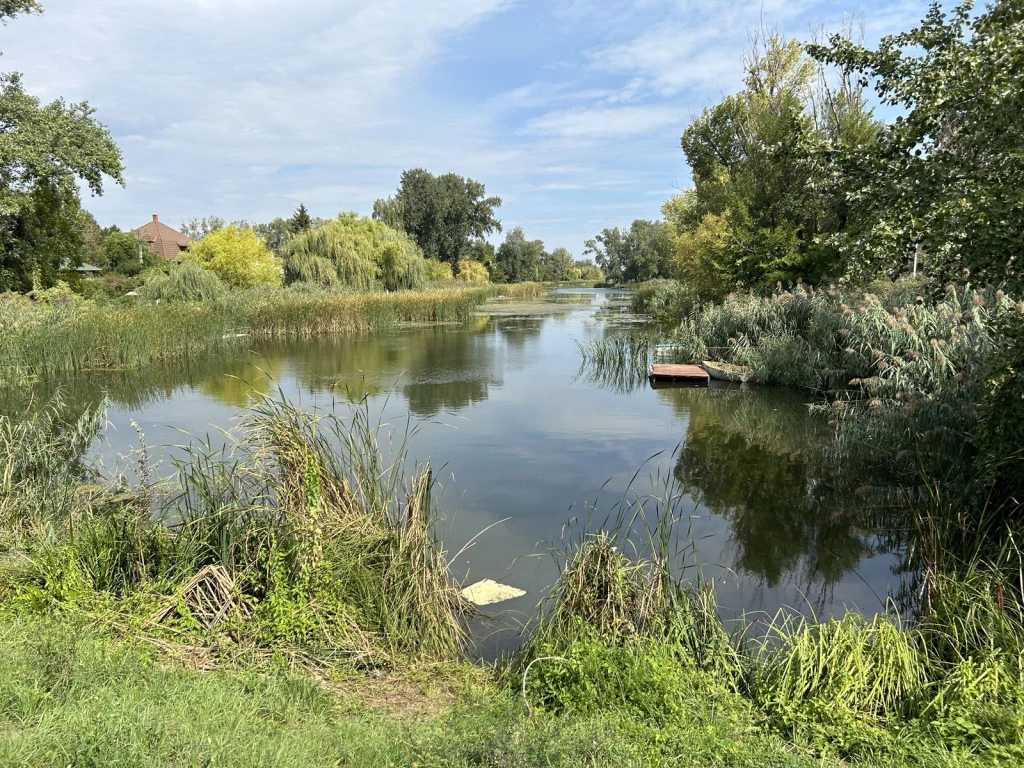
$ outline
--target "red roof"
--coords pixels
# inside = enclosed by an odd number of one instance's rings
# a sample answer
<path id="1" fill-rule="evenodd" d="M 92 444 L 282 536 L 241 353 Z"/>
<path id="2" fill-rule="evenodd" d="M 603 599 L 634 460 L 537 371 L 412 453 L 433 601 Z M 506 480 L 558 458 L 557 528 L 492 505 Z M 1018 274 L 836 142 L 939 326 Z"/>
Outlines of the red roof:
<path id="1" fill-rule="evenodd" d="M 152 221 L 134 231 L 140 239 L 150 244 L 151 251 L 171 261 L 180 261 L 182 252 L 187 249 L 191 241 L 187 236 L 160 222 L 158 215 L 154 214 Z"/>

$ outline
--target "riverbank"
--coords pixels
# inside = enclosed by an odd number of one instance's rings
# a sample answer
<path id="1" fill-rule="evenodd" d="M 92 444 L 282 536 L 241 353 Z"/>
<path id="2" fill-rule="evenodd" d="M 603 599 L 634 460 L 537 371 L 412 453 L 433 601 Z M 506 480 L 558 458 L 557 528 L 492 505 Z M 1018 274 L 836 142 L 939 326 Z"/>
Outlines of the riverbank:
<path id="1" fill-rule="evenodd" d="M 690 585 L 676 553 L 666 548 L 682 496 L 672 477 L 658 494 L 634 493 L 600 529 L 580 531 L 557 551 L 559 579 L 527 629 L 521 651 L 497 667 L 465 662 L 465 622 L 470 614 L 450 574 L 451 557 L 435 539 L 431 471 L 382 454 L 383 446 L 404 445 L 416 435 L 380 431 L 365 410 L 316 416 L 287 403 L 264 399 L 250 408 L 231 452 L 195 450 L 166 484 L 151 482 L 144 446 L 138 455 L 140 484 L 116 494 L 95 486 L 81 455 L 103 418 L 94 412 L 71 426 L 59 409 L 1 428 L 3 475 L 0 643 L 9 662 L 0 674 L 0 754 L 7 763 L 195 764 L 596 765 L 1010 765 L 1024 756 L 1021 624 L 988 572 L 954 582 L 938 576 L 926 612 L 907 625 L 893 615 L 816 623 L 782 616 L 769 625 L 726 631 L 711 592 Z M 641 504 L 655 529 L 634 525 Z"/>
<path id="2" fill-rule="evenodd" d="M 70 292 L 51 291 L 38 300 L 12 294 L 0 298 L 0 385 L 11 385 L 88 370 L 138 368 L 157 362 L 192 359 L 244 349 L 252 338 L 312 337 L 381 330 L 405 324 L 466 323 L 490 297 L 536 298 L 550 291 L 550 286 L 530 283 L 513 285 L 459 286 L 387 293 L 346 294 L 265 289 L 231 292 L 222 298 L 205 302 L 163 303 L 134 303 L 128 299 L 105 303 L 86 302 Z"/>

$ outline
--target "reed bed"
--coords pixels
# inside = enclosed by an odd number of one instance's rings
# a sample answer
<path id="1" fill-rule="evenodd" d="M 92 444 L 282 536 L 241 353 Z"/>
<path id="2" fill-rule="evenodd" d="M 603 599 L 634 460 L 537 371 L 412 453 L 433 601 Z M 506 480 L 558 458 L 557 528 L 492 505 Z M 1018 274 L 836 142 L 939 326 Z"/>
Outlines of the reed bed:
<path id="1" fill-rule="evenodd" d="M 99 619 L 137 624 L 140 605 L 148 616 L 137 631 L 155 640 L 189 637 L 215 655 L 278 653 L 315 663 L 334 660 L 363 665 L 388 664 L 410 659 L 455 660 L 465 644 L 464 615 L 469 609 L 449 575 L 447 559 L 434 533 L 433 477 L 429 466 L 413 467 L 406 460 L 406 445 L 414 432 L 373 421 L 365 402 L 354 405 L 347 419 L 332 412 L 308 413 L 283 400 L 264 399 L 251 407 L 227 448 L 193 445 L 171 479 L 154 485 L 143 452 L 136 488 L 126 497 L 97 494 L 85 501 L 79 493 L 75 516 L 57 515 L 53 508 L 34 505 L 37 535 L 20 537 L 17 557 L 4 562 L 0 590 L 12 603 L 44 604 L 68 611 L 102 612 Z M 2 443 L 9 456 L 36 456 L 49 445 L 53 431 L 48 420 L 33 432 L 32 451 L 25 447 L 26 438 Z M 40 497 L 36 484 L 12 486 L 11 496 Z M 50 474 L 74 495 L 81 484 L 52 470 Z"/>
<path id="2" fill-rule="evenodd" d="M 52 378 L 77 371 L 110 368 L 138 368 L 162 360 L 195 358 L 209 354 L 223 354 L 246 346 L 248 338 L 307 337 L 384 329 L 402 324 L 466 322 L 492 292 L 486 287 L 364 294 L 255 290 L 227 294 L 221 299 L 205 302 L 122 305 L 95 305 L 72 298 L 45 304 L 14 296 L 0 299 L 0 382 L 11 384 L 35 378 Z"/>

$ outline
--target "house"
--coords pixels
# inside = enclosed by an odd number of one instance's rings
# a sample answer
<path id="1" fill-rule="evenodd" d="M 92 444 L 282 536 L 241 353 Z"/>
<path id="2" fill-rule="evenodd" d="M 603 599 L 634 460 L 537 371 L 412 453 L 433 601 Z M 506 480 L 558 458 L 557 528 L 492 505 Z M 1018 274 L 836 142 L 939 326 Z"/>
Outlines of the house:
<path id="1" fill-rule="evenodd" d="M 191 242 L 189 237 L 160 222 L 158 214 L 153 214 L 152 221 L 134 230 L 140 241 L 148 243 L 152 252 L 161 256 L 173 262 L 180 262 L 183 254 Z"/>

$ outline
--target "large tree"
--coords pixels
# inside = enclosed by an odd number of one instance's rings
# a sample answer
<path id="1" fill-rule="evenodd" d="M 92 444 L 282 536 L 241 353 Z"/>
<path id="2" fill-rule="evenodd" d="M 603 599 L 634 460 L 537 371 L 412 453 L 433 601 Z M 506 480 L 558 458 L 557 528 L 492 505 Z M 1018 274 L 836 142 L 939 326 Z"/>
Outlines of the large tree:
<path id="1" fill-rule="evenodd" d="M 670 201 L 663 210 L 679 237 L 676 259 L 679 275 L 699 292 L 711 295 L 740 284 L 753 287 L 800 279 L 815 281 L 847 272 L 834 236 L 859 228 L 848 203 L 849 153 L 874 146 L 879 126 L 867 106 L 862 85 L 846 73 L 833 73 L 805 54 L 799 43 L 771 35 L 757 35 L 744 63 L 746 74 L 743 89 L 702 112 L 684 132 L 681 143 L 692 172 L 694 187 Z"/>
<path id="2" fill-rule="evenodd" d="M 83 236 L 77 181 L 82 180 L 94 194 L 102 194 L 105 175 L 123 184 L 121 154 L 105 127 L 93 118 L 94 110 L 85 102 L 69 105 L 59 99 L 45 106 L 25 91 L 19 74 L 1 74 L 0 79 L 0 290 L 26 290 L 32 287 L 34 275 L 44 286 L 52 283 L 64 262 L 71 266 L 80 265 Z"/>
<path id="3" fill-rule="evenodd" d="M 594 255 L 596 261 L 607 278 L 615 282 L 640 282 L 662 277 L 668 277 L 670 273 L 673 247 L 671 227 L 665 223 L 638 219 L 633 222 L 627 231 L 616 228 L 606 229 L 594 238 L 586 241 L 584 253 Z"/>
<path id="4" fill-rule="evenodd" d="M 47 105 L 25 92 L 19 73 L 0 74 L 0 290 L 28 290 L 34 282 L 45 287 L 54 281 L 63 267 L 80 265 L 87 224 L 81 209 L 77 182 L 83 181 L 94 195 L 102 194 L 105 176 L 123 185 L 121 153 L 104 126 L 94 119 L 94 110 L 85 102 L 70 105 L 59 99 Z M 41 5 L 35 0 L 0 0 L 0 24 L 19 14 L 41 12 Z"/>
<path id="5" fill-rule="evenodd" d="M 839 35 L 827 44 L 809 47 L 814 57 L 858 76 L 862 85 L 872 84 L 883 103 L 898 108 L 901 114 L 881 131 L 879 144 L 853 153 L 859 185 L 850 197 L 871 222 L 866 236 L 848 240 L 845 247 L 861 260 L 866 274 L 910 264 L 911 254 L 920 245 L 927 273 L 938 279 L 962 277 L 967 269 L 977 280 L 1006 281 L 1016 288 L 1024 286 L 1020 263 L 1024 249 L 1024 75 L 1024 5 L 1018 0 L 996 0 L 978 15 L 969 0 L 945 15 L 936 2 L 918 27 L 908 32 L 885 37 L 873 51 Z"/>
<path id="6" fill-rule="evenodd" d="M 496 282 L 524 282 L 538 279 L 541 264 L 547 255 L 542 240 L 527 240 L 521 227 L 517 227 L 507 233 L 505 239 L 496 251 L 494 269 L 492 276 Z"/>
<path id="7" fill-rule="evenodd" d="M 398 190 L 393 197 L 376 201 L 372 217 L 392 227 L 406 232 L 415 240 L 428 258 L 434 258 L 455 265 L 461 257 L 465 256 L 472 243 L 495 231 L 501 232 L 501 225 L 493 213 L 502 203 L 499 197 L 487 197 L 483 183 L 454 174 L 434 176 L 422 168 L 403 171 Z"/>

